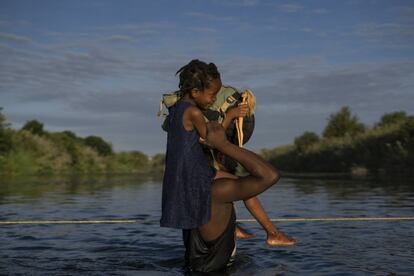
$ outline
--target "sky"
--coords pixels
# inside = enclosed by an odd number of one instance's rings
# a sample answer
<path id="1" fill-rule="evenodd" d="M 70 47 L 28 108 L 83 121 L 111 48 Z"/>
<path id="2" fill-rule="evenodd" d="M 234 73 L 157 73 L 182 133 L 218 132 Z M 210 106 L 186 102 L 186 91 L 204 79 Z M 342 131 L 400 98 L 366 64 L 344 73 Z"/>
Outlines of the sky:
<path id="1" fill-rule="evenodd" d="M 377 122 L 384 113 L 404 111 L 413 116 L 414 110 L 414 1 L 362 0 L 326 1 L 212 0 L 172 1 L 93 0 L 47 1 L 0 0 L 0 106 L 14 128 L 21 128 L 25 122 L 34 119 L 41 121 L 47 131 L 71 130 L 81 137 L 97 135 L 112 143 L 115 151 L 138 150 L 150 155 L 165 152 L 166 134 L 161 129 L 162 120 L 156 117 L 161 95 L 177 89 L 178 83 L 177 70 L 194 58 L 217 64 L 223 83 L 242 89 L 251 89 L 257 96 L 256 129 L 246 148 L 257 150 L 291 143 L 306 130 L 321 134 L 330 114 L 347 105 L 368 127 Z"/>

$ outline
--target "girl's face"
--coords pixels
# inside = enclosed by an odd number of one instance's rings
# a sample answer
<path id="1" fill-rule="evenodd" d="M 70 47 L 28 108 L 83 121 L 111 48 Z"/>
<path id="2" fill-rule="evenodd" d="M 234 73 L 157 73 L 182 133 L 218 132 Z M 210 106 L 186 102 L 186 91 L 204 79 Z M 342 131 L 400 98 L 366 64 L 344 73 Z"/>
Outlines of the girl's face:
<path id="1" fill-rule="evenodd" d="M 203 109 L 207 109 L 209 107 L 215 102 L 217 93 L 218 93 L 222 85 L 221 80 L 219 79 L 212 79 L 209 83 L 209 87 L 203 90 L 194 89 L 191 94 L 197 106 Z"/>

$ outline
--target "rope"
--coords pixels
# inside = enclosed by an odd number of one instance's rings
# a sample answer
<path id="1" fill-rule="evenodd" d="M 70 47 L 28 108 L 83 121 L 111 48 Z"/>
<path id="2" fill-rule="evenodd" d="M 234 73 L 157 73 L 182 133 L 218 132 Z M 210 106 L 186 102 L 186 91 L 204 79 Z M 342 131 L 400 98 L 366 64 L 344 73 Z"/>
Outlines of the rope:
<path id="1" fill-rule="evenodd" d="M 133 223 L 155 223 L 160 220 L 149 220 L 139 219 L 137 220 L 31 220 L 9 221 L 0 221 L 0 225 L 25 224 L 31 225 L 42 224 L 110 224 Z M 301 222 L 324 221 L 414 221 L 414 217 L 367 217 L 345 218 L 337 217 L 339 218 L 277 218 L 269 219 L 273 222 Z M 256 219 L 238 219 L 237 222 L 256 222 Z"/>

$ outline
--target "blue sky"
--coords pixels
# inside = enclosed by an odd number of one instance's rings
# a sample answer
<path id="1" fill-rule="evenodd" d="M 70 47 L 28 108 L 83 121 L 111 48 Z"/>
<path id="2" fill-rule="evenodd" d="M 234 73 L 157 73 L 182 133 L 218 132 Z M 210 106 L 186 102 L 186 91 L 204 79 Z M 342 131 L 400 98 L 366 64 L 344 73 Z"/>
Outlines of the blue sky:
<path id="1" fill-rule="evenodd" d="M 70 130 L 81 136 L 98 135 L 111 142 L 116 150 L 140 150 L 150 155 L 165 151 L 166 136 L 160 127 L 161 122 L 156 115 L 161 94 L 177 89 L 178 80 L 174 72 L 194 58 L 216 63 L 221 73 L 223 82 L 241 89 L 250 88 L 257 95 L 256 130 L 247 147 L 254 149 L 268 148 L 292 142 L 294 138 L 306 131 L 321 133 L 329 115 L 347 104 L 367 126 L 377 122 L 383 113 L 403 110 L 410 114 L 414 114 L 414 1 L 379 1 L 375 0 L 323 1 L 210 0 L 198 1 L 14 1 L 1 0 L 0 5 L 0 105 L 14 128 L 20 128 L 27 120 L 36 119 L 44 123 L 46 129 L 52 131 Z"/>

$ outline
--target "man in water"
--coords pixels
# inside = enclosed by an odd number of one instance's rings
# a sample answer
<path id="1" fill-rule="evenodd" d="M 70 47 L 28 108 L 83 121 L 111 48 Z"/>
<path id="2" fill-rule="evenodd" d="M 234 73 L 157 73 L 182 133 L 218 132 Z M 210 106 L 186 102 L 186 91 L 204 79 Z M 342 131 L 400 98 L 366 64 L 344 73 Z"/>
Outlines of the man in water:
<path id="1" fill-rule="evenodd" d="M 211 218 L 209 222 L 196 229 L 184 230 L 183 234 L 186 251 L 185 257 L 187 266 L 190 271 L 205 272 L 213 272 L 224 271 L 234 260 L 236 248 L 235 243 L 235 228 L 236 218 L 234 212 L 233 202 L 235 201 L 248 199 L 261 193 L 276 183 L 279 179 L 279 175 L 275 168 L 258 155 L 248 150 L 239 147 L 227 141 L 225 132 L 222 126 L 216 122 L 209 122 L 207 126 L 207 135 L 206 142 L 225 155 L 235 160 L 245 167 L 250 175 L 236 179 L 227 177 L 217 178 L 213 181 L 212 187 Z"/>

